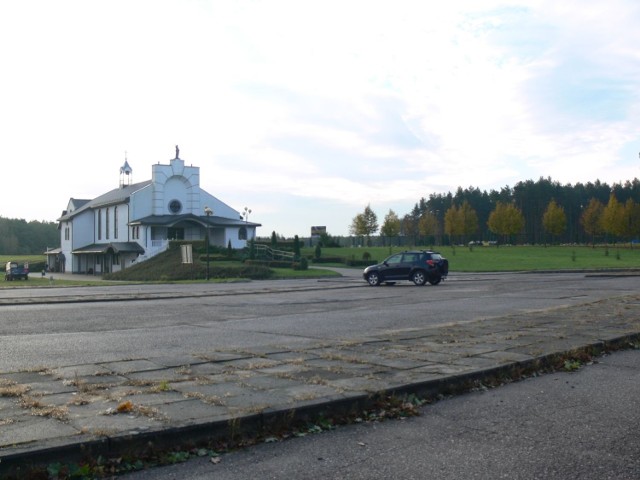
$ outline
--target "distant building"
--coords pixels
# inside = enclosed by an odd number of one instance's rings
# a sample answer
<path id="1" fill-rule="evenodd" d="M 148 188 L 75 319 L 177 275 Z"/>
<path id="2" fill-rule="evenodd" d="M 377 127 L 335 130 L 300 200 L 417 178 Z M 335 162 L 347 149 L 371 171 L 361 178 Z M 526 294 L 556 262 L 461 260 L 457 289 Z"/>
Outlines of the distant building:
<path id="1" fill-rule="evenodd" d="M 327 227 L 325 226 L 311 226 L 311 237 L 314 237 L 322 235 L 327 233 Z"/>
<path id="2" fill-rule="evenodd" d="M 70 199 L 66 208 L 58 220 L 61 239 L 61 248 L 46 252 L 50 269 L 76 273 L 100 273 L 116 272 L 167 250 L 169 240 L 204 240 L 208 229 L 212 245 L 226 246 L 231 243 L 232 248 L 244 248 L 247 240 L 256 237 L 256 229 L 260 224 L 246 221 L 240 213 L 200 188 L 200 167 L 186 166 L 176 145 L 176 157 L 167 165 L 157 164 L 152 166 L 152 179 L 139 183 L 132 183 L 132 170 L 127 161 L 120 169 L 120 186 L 92 200 Z"/>

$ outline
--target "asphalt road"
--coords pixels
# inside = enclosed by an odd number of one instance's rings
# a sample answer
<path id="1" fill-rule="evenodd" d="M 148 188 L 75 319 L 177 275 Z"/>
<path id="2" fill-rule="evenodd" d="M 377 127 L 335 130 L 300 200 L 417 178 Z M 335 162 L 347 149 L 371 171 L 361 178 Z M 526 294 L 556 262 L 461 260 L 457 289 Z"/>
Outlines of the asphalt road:
<path id="1" fill-rule="evenodd" d="M 458 396 L 421 408 L 421 417 L 341 427 L 336 430 L 275 443 L 267 443 L 221 456 L 218 464 L 213 464 L 207 456 L 175 466 L 153 469 L 124 476 L 123 480 L 215 479 L 226 480 L 251 478 L 270 479 L 464 479 L 629 480 L 640 478 L 640 350 L 631 350 L 599 358 L 596 363 L 573 373 L 556 373 L 530 379 L 487 391 Z"/>
<path id="2" fill-rule="evenodd" d="M 301 346 L 322 341 L 332 342 L 362 336 L 363 331 L 387 331 L 416 328 L 431 324 L 457 323 L 478 319 L 590 302 L 609 297 L 638 292 L 638 278 L 621 276 L 588 276 L 578 273 L 566 274 L 528 274 L 452 275 L 449 280 L 437 286 L 417 287 L 410 283 L 371 288 L 357 277 L 332 280 L 276 281 L 233 284 L 159 285 L 129 286 L 122 285 L 76 288 L 0 289 L 0 300 L 11 298 L 45 302 L 33 305 L 0 305 L 0 372 L 142 358 L 159 355 L 204 354 L 211 350 L 240 349 L 246 346 L 267 345 Z M 65 300 L 87 299 L 81 303 L 51 303 L 54 298 Z M 91 302 L 89 297 L 97 297 L 104 301 Z M 148 300 L 131 300 L 137 297 L 152 298 Z M 172 295 L 177 298 L 153 298 Z"/>

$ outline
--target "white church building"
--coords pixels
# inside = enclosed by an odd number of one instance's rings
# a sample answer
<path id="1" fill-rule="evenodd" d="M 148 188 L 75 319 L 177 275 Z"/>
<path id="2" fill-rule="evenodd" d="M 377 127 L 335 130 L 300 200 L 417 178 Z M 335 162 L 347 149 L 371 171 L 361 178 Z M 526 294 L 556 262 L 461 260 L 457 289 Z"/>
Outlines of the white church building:
<path id="1" fill-rule="evenodd" d="M 70 199 L 66 209 L 58 220 L 61 238 L 61 248 L 47 251 L 47 264 L 52 270 L 73 273 L 92 273 L 99 274 L 118 271 L 165 251 L 170 240 L 204 241 L 208 232 L 210 244 L 237 249 L 245 247 L 248 239 L 255 238 L 257 228 L 260 224 L 248 222 L 247 208 L 242 214 L 200 188 L 200 167 L 184 165 L 176 145 L 176 156 L 166 164 L 156 164 L 152 166 L 152 179 L 139 183 L 132 183 L 132 170 L 126 159 L 120 170 L 119 187 L 91 200 Z"/>

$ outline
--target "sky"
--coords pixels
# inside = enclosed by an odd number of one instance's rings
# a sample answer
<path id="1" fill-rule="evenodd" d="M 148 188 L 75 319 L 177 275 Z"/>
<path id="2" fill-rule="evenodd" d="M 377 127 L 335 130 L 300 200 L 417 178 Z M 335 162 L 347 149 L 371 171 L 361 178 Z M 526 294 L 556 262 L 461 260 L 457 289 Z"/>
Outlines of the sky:
<path id="1" fill-rule="evenodd" d="M 347 235 L 353 218 L 369 204 L 381 223 L 390 209 L 402 217 L 423 197 L 472 186 L 488 191 L 544 176 L 564 184 L 599 180 L 610 184 L 640 177 L 640 2 L 636 0 L 547 0 L 367 1 L 127 0 L 0 0 L 0 136 L 4 170 L 0 193 L 0 217 L 55 222 L 71 198 L 92 199 L 119 186 L 119 169 L 127 158 L 134 183 L 151 179 L 151 165 L 170 161 L 178 144 L 185 163 L 200 167 L 200 187 L 237 210 L 251 209 L 249 221 L 262 223 L 257 235 L 309 236 L 310 226 L 325 226 L 331 235 Z"/>

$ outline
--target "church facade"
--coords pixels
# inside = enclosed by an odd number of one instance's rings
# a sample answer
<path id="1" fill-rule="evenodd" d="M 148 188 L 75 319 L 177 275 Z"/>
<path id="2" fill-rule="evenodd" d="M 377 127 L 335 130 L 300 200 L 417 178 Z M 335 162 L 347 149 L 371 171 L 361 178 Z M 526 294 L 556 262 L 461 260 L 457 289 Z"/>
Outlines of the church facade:
<path id="1" fill-rule="evenodd" d="M 186 164 L 179 156 L 179 150 L 176 145 L 176 156 L 166 164 L 153 164 L 151 180 L 132 184 L 132 170 L 127 161 L 120 169 L 120 183 L 119 187 L 91 200 L 70 199 L 58 222 L 61 238 L 61 248 L 46 252 L 49 269 L 64 272 L 98 274 L 118 271 L 157 255 L 167 249 L 170 240 L 204 240 L 209 236 L 210 244 L 238 249 L 246 246 L 248 240 L 256 237 L 256 228 L 261 224 L 248 222 L 246 207 L 243 215 L 200 187 L 200 168 Z"/>

